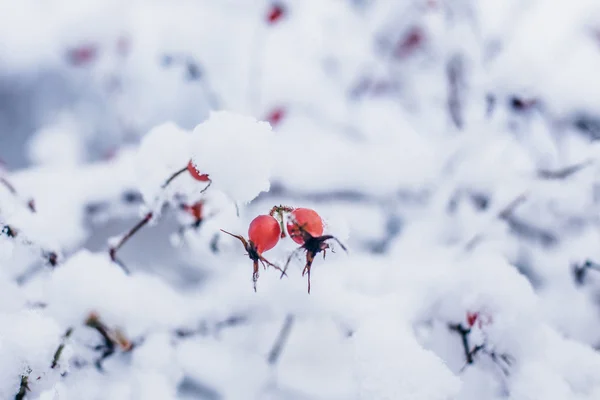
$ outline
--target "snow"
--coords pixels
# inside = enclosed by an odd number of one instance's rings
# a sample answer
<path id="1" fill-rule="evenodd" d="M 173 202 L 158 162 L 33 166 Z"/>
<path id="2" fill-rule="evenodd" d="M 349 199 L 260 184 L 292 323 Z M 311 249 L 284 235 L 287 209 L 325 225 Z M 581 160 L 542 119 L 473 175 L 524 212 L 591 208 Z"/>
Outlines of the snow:
<path id="1" fill-rule="evenodd" d="M 208 119 L 194 128 L 192 147 L 192 159 L 200 172 L 207 174 L 213 180 L 214 188 L 228 195 L 233 202 L 247 203 L 254 199 L 262 192 L 269 191 L 271 171 L 274 166 L 272 156 L 273 150 L 272 143 L 274 135 L 268 123 L 255 120 L 254 118 L 224 111 L 212 112 Z"/>
<path id="2" fill-rule="evenodd" d="M 0 297 L 0 398 L 15 398 L 23 376 L 28 378 L 27 400 L 173 399 L 462 400 L 600 399 L 600 234 L 598 230 L 600 108 L 597 73 L 600 61 L 600 6 L 596 0 L 458 1 L 283 1 L 285 13 L 275 24 L 266 23 L 271 2 L 194 0 L 140 2 L 0 0 Z M 253 262 L 239 240 L 220 231 L 246 235 L 251 220 L 278 205 L 312 208 L 323 218 L 325 230 L 347 246 L 346 253 L 331 239 L 333 250 L 317 254 L 311 268 L 311 294 L 307 293 L 305 250 L 286 236 L 263 257 L 282 267 L 289 261 L 286 275 L 260 265 L 257 293 L 252 289 Z M 196 181 L 185 168 L 191 159 L 212 182 Z M 204 208 L 199 220 L 189 209 L 200 201 Z M 127 235 L 150 212 L 149 224 Z M 127 238 L 115 254 L 108 250 Z"/>

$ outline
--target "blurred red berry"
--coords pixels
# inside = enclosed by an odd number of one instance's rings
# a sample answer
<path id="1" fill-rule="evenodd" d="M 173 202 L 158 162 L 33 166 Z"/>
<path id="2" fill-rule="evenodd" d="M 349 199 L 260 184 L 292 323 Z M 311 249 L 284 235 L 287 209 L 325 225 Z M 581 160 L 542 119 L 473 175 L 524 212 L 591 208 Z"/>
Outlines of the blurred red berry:
<path id="1" fill-rule="evenodd" d="M 267 121 L 274 127 L 278 125 L 285 116 L 286 110 L 282 107 L 279 107 L 275 108 L 269 113 L 267 117 Z"/>
<path id="2" fill-rule="evenodd" d="M 199 221 L 203 219 L 203 209 L 204 203 L 200 201 L 192 205 L 183 205 L 183 209 L 195 218 L 195 220 Z"/>
<path id="3" fill-rule="evenodd" d="M 209 175 L 207 174 L 203 174 L 198 170 L 196 166 L 191 159 L 188 164 L 187 168 L 192 177 L 197 180 L 202 182 L 206 182 L 210 181 Z"/>
<path id="4" fill-rule="evenodd" d="M 117 54 L 118 54 L 123 57 L 127 56 L 129 54 L 131 46 L 130 39 L 126 36 L 120 36 L 117 41 L 116 44 L 116 48 Z"/>
<path id="5" fill-rule="evenodd" d="M 475 323 L 477 320 L 479 316 L 479 313 L 475 312 L 467 312 L 466 318 L 467 320 L 467 325 L 470 327 L 472 327 Z"/>
<path id="6" fill-rule="evenodd" d="M 287 230 L 291 238 L 297 243 L 301 245 L 305 243 L 305 236 L 303 232 L 309 233 L 312 237 L 320 237 L 323 233 L 323 221 L 317 212 L 311 209 L 303 208 L 295 208 L 290 214 L 290 219 L 287 224 Z"/>
<path id="7" fill-rule="evenodd" d="M 254 244 L 259 254 L 260 254 L 273 248 L 278 242 L 280 238 L 281 230 L 279 223 L 275 218 L 269 215 L 259 215 L 249 225 L 248 235 L 250 242 Z"/>
<path id="8" fill-rule="evenodd" d="M 82 66 L 90 63 L 95 60 L 97 56 L 98 50 L 96 46 L 92 44 L 83 45 L 73 49 L 69 50 L 67 56 L 71 64 L 77 66 Z"/>
<path id="9" fill-rule="evenodd" d="M 285 13 L 285 9 L 282 3 L 274 3 L 269 10 L 268 14 L 267 15 L 267 20 L 269 24 L 273 24 L 277 22 L 283 17 Z"/>
<path id="10" fill-rule="evenodd" d="M 405 57 L 409 55 L 420 46 L 423 42 L 425 37 L 424 33 L 422 29 L 418 27 L 413 27 L 399 42 L 396 48 L 396 56 L 400 58 Z"/>

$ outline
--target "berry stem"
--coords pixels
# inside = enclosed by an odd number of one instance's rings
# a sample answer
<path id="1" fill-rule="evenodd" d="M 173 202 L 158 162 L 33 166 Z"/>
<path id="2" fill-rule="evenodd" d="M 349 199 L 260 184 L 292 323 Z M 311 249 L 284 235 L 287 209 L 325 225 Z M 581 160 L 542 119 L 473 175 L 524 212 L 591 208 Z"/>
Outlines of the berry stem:
<path id="1" fill-rule="evenodd" d="M 275 206 L 270 210 L 269 215 L 277 219 L 280 225 L 281 230 L 281 234 L 280 238 L 285 238 L 286 236 L 285 232 L 284 217 L 284 212 L 291 212 L 295 209 L 294 208 L 289 206 L 279 205 L 280 206 Z"/>
<path id="2" fill-rule="evenodd" d="M 167 187 L 173 180 L 183 173 L 187 171 L 187 165 L 173 173 L 165 182 L 162 186 L 163 189 Z"/>

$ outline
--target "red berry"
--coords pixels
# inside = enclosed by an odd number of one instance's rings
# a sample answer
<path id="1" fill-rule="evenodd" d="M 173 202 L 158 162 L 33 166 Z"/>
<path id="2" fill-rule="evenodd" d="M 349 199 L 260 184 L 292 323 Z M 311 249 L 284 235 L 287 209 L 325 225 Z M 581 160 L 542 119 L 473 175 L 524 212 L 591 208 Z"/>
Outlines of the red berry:
<path id="1" fill-rule="evenodd" d="M 202 220 L 203 218 L 203 203 L 204 202 L 200 201 L 192 205 L 183 205 L 183 209 L 197 220 Z"/>
<path id="2" fill-rule="evenodd" d="M 274 127 L 279 124 L 284 117 L 285 115 L 285 109 L 281 107 L 277 107 L 270 112 L 267 117 L 267 121 Z"/>
<path id="3" fill-rule="evenodd" d="M 95 60 L 98 54 L 98 50 L 96 46 L 92 44 L 87 45 L 83 45 L 79 47 L 69 50 L 67 56 L 72 65 L 79 66 L 85 65 L 90 63 Z"/>
<path id="4" fill-rule="evenodd" d="M 398 44 L 396 50 L 396 56 L 400 58 L 408 56 L 415 50 L 422 45 L 425 39 L 425 33 L 421 28 L 417 27 L 413 27 L 406 35 Z"/>
<path id="5" fill-rule="evenodd" d="M 275 218 L 269 215 L 258 215 L 250 224 L 248 234 L 249 239 L 255 246 L 259 254 L 260 254 L 273 248 L 278 242 L 280 238 L 281 230 L 279 223 Z"/>
<path id="6" fill-rule="evenodd" d="M 271 7 L 267 15 L 267 20 L 269 24 L 273 24 L 275 23 L 282 18 L 285 12 L 285 10 L 282 4 L 276 3 L 271 6 Z"/>
<path id="7" fill-rule="evenodd" d="M 287 224 L 287 230 L 291 238 L 298 244 L 304 244 L 304 239 L 301 232 L 302 230 L 308 233 L 313 237 L 317 237 L 323 235 L 323 222 L 318 213 L 311 209 L 303 208 L 298 208 L 290 213 L 290 219 Z"/>
<path id="8" fill-rule="evenodd" d="M 188 164 L 187 168 L 193 178 L 199 181 L 206 182 L 210 181 L 209 175 L 207 174 L 202 174 L 196 167 L 196 166 L 191 159 Z"/>
<path id="9" fill-rule="evenodd" d="M 479 316 L 479 313 L 475 312 L 467 312 L 467 313 L 466 317 L 468 326 L 471 327 L 474 325 L 477 320 Z"/>

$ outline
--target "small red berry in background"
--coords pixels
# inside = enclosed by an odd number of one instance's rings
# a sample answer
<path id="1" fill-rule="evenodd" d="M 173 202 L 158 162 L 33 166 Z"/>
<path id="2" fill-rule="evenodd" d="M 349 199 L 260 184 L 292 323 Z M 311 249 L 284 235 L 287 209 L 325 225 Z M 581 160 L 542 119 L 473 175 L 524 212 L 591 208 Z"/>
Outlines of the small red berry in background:
<path id="1" fill-rule="evenodd" d="M 198 170 L 196 166 L 193 162 L 194 161 L 190 160 L 187 166 L 187 168 L 192 177 L 197 180 L 202 182 L 206 182 L 210 181 L 209 175 L 205 174 L 203 174 Z"/>
<path id="2" fill-rule="evenodd" d="M 466 315 L 466 319 L 468 328 L 472 328 L 476 323 L 480 330 L 483 326 L 491 324 L 493 320 L 492 316 L 484 312 L 472 312 L 468 311 Z"/>
<path id="3" fill-rule="evenodd" d="M 305 208 L 295 208 L 290 214 L 290 219 L 287 224 L 287 230 L 291 238 L 297 243 L 301 245 L 305 244 L 305 238 L 303 234 L 305 232 L 309 234 L 313 237 L 320 237 L 323 233 L 323 221 L 317 212 L 311 209 Z"/>
<path id="4" fill-rule="evenodd" d="M 285 13 L 285 8 L 282 3 L 276 2 L 271 5 L 271 6 L 268 12 L 267 17 L 267 22 L 272 25 L 279 21 L 284 15 Z"/>
<path id="5" fill-rule="evenodd" d="M 67 56 L 70 63 L 75 66 L 82 66 L 90 63 L 96 59 L 98 52 L 97 46 L 92 44 L 83 45 L 73 49 L 69 50 Z"/>
<path id="6" fill-rule="evenodd" d="M 281 230 L 279 223 L 275 218 L 269 215 L 259 215 L 249 225 L 248 235 L 250 242 L 254 244 L 259 254 L 272 249 L 277 244 L 280 238 Z"/>
<path id="7" fill-rule="evenodd" d="M 116 44 L 116 53 L 122 57 L 126 57 L 130 53 L 131 45 L 130 39 L 126 36 L 123 35 L 118 38 Z"/>
<path id="8" fill-rule="evenodd" d="M 193 216 L 196 221 L 199 221 L 203 219 L 203 214 L 204 204 L 201 200 L 192 205 L 187 205 L 187 204 L 182 206 L 183 210 L 185 211 L 192 216 Z"/>
<path id="9" fill-rule="evenodd" d="M 395 53 L 398 58 L 403 58 L 408 56 L 414 52 L 417 48 L 421 46 L 425 38 L 425 34 L 421 28 L 417 27 L 413 27 L 399 42 L 396 48 L 396 52 Z"/>
<path id="10" fill-rule="evenodd" d="M 467 320 L 467 324 L 470 328 L 471 327 L 474 325 L 478 318 L 479 314 L 476 312 L 467 312 L 466 318 Z"/>
<path id="11" fill-rule="evenodd" d="M 282 120 L 285 116 L 286 112 L 285 108 L 281 107 L 277 107 L 272 110 L 271 111 L 267 116 L 266 119 L 271 125 L 273 127 L 277 126 Z"/>

